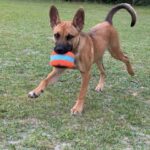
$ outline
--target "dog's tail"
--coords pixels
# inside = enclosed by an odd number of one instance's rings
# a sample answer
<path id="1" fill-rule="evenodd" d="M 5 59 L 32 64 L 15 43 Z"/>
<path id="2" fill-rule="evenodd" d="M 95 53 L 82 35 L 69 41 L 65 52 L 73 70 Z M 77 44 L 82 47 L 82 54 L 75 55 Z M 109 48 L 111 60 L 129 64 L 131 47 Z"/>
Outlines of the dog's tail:
<path id="1" fill-rule="evenodd" d="M 136 13 L 133 7 L 129 4 L 125 3 L 120 3 L 122 4 L 119 4 L 113 7 L 108 13 L 106 17 L 105 21 L 110 22 L 108 23 L 113 24 L 112 21 L 112 19 L 114 15 L 118 10 L 122 9 L 126 9 L 130 14 L 132 19 L 131 22 L 131 26 L 132 28 L 135 24 L 137 19 L 136 20 L 137 16 L 136 18 Z"/>

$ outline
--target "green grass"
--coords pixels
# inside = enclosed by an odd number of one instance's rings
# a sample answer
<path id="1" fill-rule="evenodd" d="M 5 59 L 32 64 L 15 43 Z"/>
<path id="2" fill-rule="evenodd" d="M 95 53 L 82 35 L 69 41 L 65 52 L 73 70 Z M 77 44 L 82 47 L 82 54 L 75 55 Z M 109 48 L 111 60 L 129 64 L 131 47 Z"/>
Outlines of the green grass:
<path id="1" fill-rule="evenodd" d="M 78 71 L 68 71 L 55 85 L 48 87 L 44 94 L 35 101 L 31 101 L 27 96 L 28 92 L 37 86 L 41 79 L 45 77 L 50 72 L 51 68 L 48 64 L 50 52 L 54 46 L 50 39 L 52 34 L 49 24 L 48 12 L 51 2 L 30 1 L 0 0 L 0 92 L 0 150 L 8 149 L 27 150 L 63 149 L 76 150 L 108 150 L 112 149 L 117 150 L 129 149 L 142 150 L 148 150 L 150 146 L 150 54 L 150 7 L 136 7 L 138 18 L 137 24 L 134 28 L 130 28 L 130 17 L 128 13 L 124 11 L 120 11 L 114 18 L 114 24 L 118 31 L 121 37 L 121 41 L 124 52 L 128 54 L 133 65 L 136 74 L 133 78 L 128 75 L 122 63 L 113 59 L 106 51 L 104 58 L 104 63 L 106 70 L 107 76 L 105 88 L 102 93 L 96 93 L 94 89 L 98 80 L 99 73 L 93 65 L 91 81 L 86 99 L 85 111 L 82 116 L 70 116 L 70 109 L 74 104 L 80 85 L 80 75 Z M 109 9 L 113 6 L 108 5 L 81 3 L 54 3 L 60 11 L 60 16 L 67 20 L 72 18 L 77 8 L 83 6 L 85 10 L 86 14 L 85 26 L 84 31 L 88 31 L 90 27 L 103 20 Z"/>

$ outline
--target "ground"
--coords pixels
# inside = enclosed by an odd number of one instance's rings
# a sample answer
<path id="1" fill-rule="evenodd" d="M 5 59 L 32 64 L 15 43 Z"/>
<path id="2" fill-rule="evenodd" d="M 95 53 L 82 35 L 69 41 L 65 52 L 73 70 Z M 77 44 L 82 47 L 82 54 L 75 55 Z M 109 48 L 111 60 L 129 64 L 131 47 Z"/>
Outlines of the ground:
<path id="1" fill-rule="evenodd" d="M 70 116 L 70 109 L 73 105 L 78 94 L 81 78 L 78 71 L 69 71 L 61 77 L 58 83 L 47 88 L 43 95 L 36 100 L 32 100 L 27 97 L 27 93 L 38 85 L 38 83 L 53 69 L 48 65 L 49 59 L 49 55 L 54 45 L 51 40 L 52 36 L 52 32 L 49 26 L 49 22 L 48 13 L 51 2 L 47 1 L 30 0 L 26 1 L 8 0 L 0 0 L 0 92 L 0 149 L 4 150 L 8 149 L 25 150 L 46 150 L 51 149 L 60 150 L 64 149 L 73 150 L 127 150 L 148 150 L 150 146 L 150 97 L 149 93 L 150 89 L 150 17 L 150 7 L 135 7 L 138 15 L 137 25 L 133 28 L 130 27 L 130 15 L 125 11 L 118 12 L 114 18 L 114 25 L 117 29 L 121 38 L 121 43 L 123 51 L 128 55 L 133 65 L 135 72 L 135 77 L 130 77 L 127 73 L 124 64 L 111 58 L 110 54 L 106 52 L 104 58 L 104 63 L 107 75 L 106 84 L 103 92 L 99 93 L 94 91 L 97 82 L 99 74 L 95 66 L 92 69 L 92 76 L 86 99 L 86 103 L 84 113 L 80 116 Z M 84 3 L 70 3 L 52 2 L 58 7 L 61 17 L 66 20 L 71 19 L 77 8 L 81 6 L 85 9 L 86 16 L 84 31 L 88 31 L 95 24 L 103 21 L 108 11 L 113 6 L 100 4 Z"/>

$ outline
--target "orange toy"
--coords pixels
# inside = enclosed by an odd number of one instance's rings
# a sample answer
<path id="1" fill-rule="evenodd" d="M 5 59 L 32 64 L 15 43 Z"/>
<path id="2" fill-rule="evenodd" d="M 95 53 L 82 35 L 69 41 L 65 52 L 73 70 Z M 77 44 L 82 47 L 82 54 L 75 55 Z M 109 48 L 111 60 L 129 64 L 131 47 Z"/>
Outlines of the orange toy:
<path id="1" fill-rule="evenodd" d="M 49 64 L 54 67 L 67 68 L 74 68 L 75 66 L 74 62 L 75 60 L 75 56 L 72 52 L 68 52 L 64 54 L 58 54 L 54 51 L 53 51 L 50 56 L 50 63 Z"/>

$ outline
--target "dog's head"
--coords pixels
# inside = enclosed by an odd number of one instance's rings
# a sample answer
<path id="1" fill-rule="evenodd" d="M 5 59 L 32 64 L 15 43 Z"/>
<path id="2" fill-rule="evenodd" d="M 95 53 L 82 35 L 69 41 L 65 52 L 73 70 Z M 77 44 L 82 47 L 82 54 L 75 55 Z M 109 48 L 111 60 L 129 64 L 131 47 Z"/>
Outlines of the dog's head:
<path id="1" fill-rule="evenodd" d="M 79 35 L 82 29 L 83 29 L 84 23 L 84 10 L 82 8 L 78 9 L 72 21 L 61 21 L 59 15 L 57 8 L 55 6 L 51 6 L 49 13 L 50 20 L 50 24 L 52 28 L 54 35 L 55 43 L 55 47 L 54 49 L 56 53 L 63 54 L 69 51 L 72 51 L 75 47 L 76 49 L 78 42 L 79 44 Z"/>

